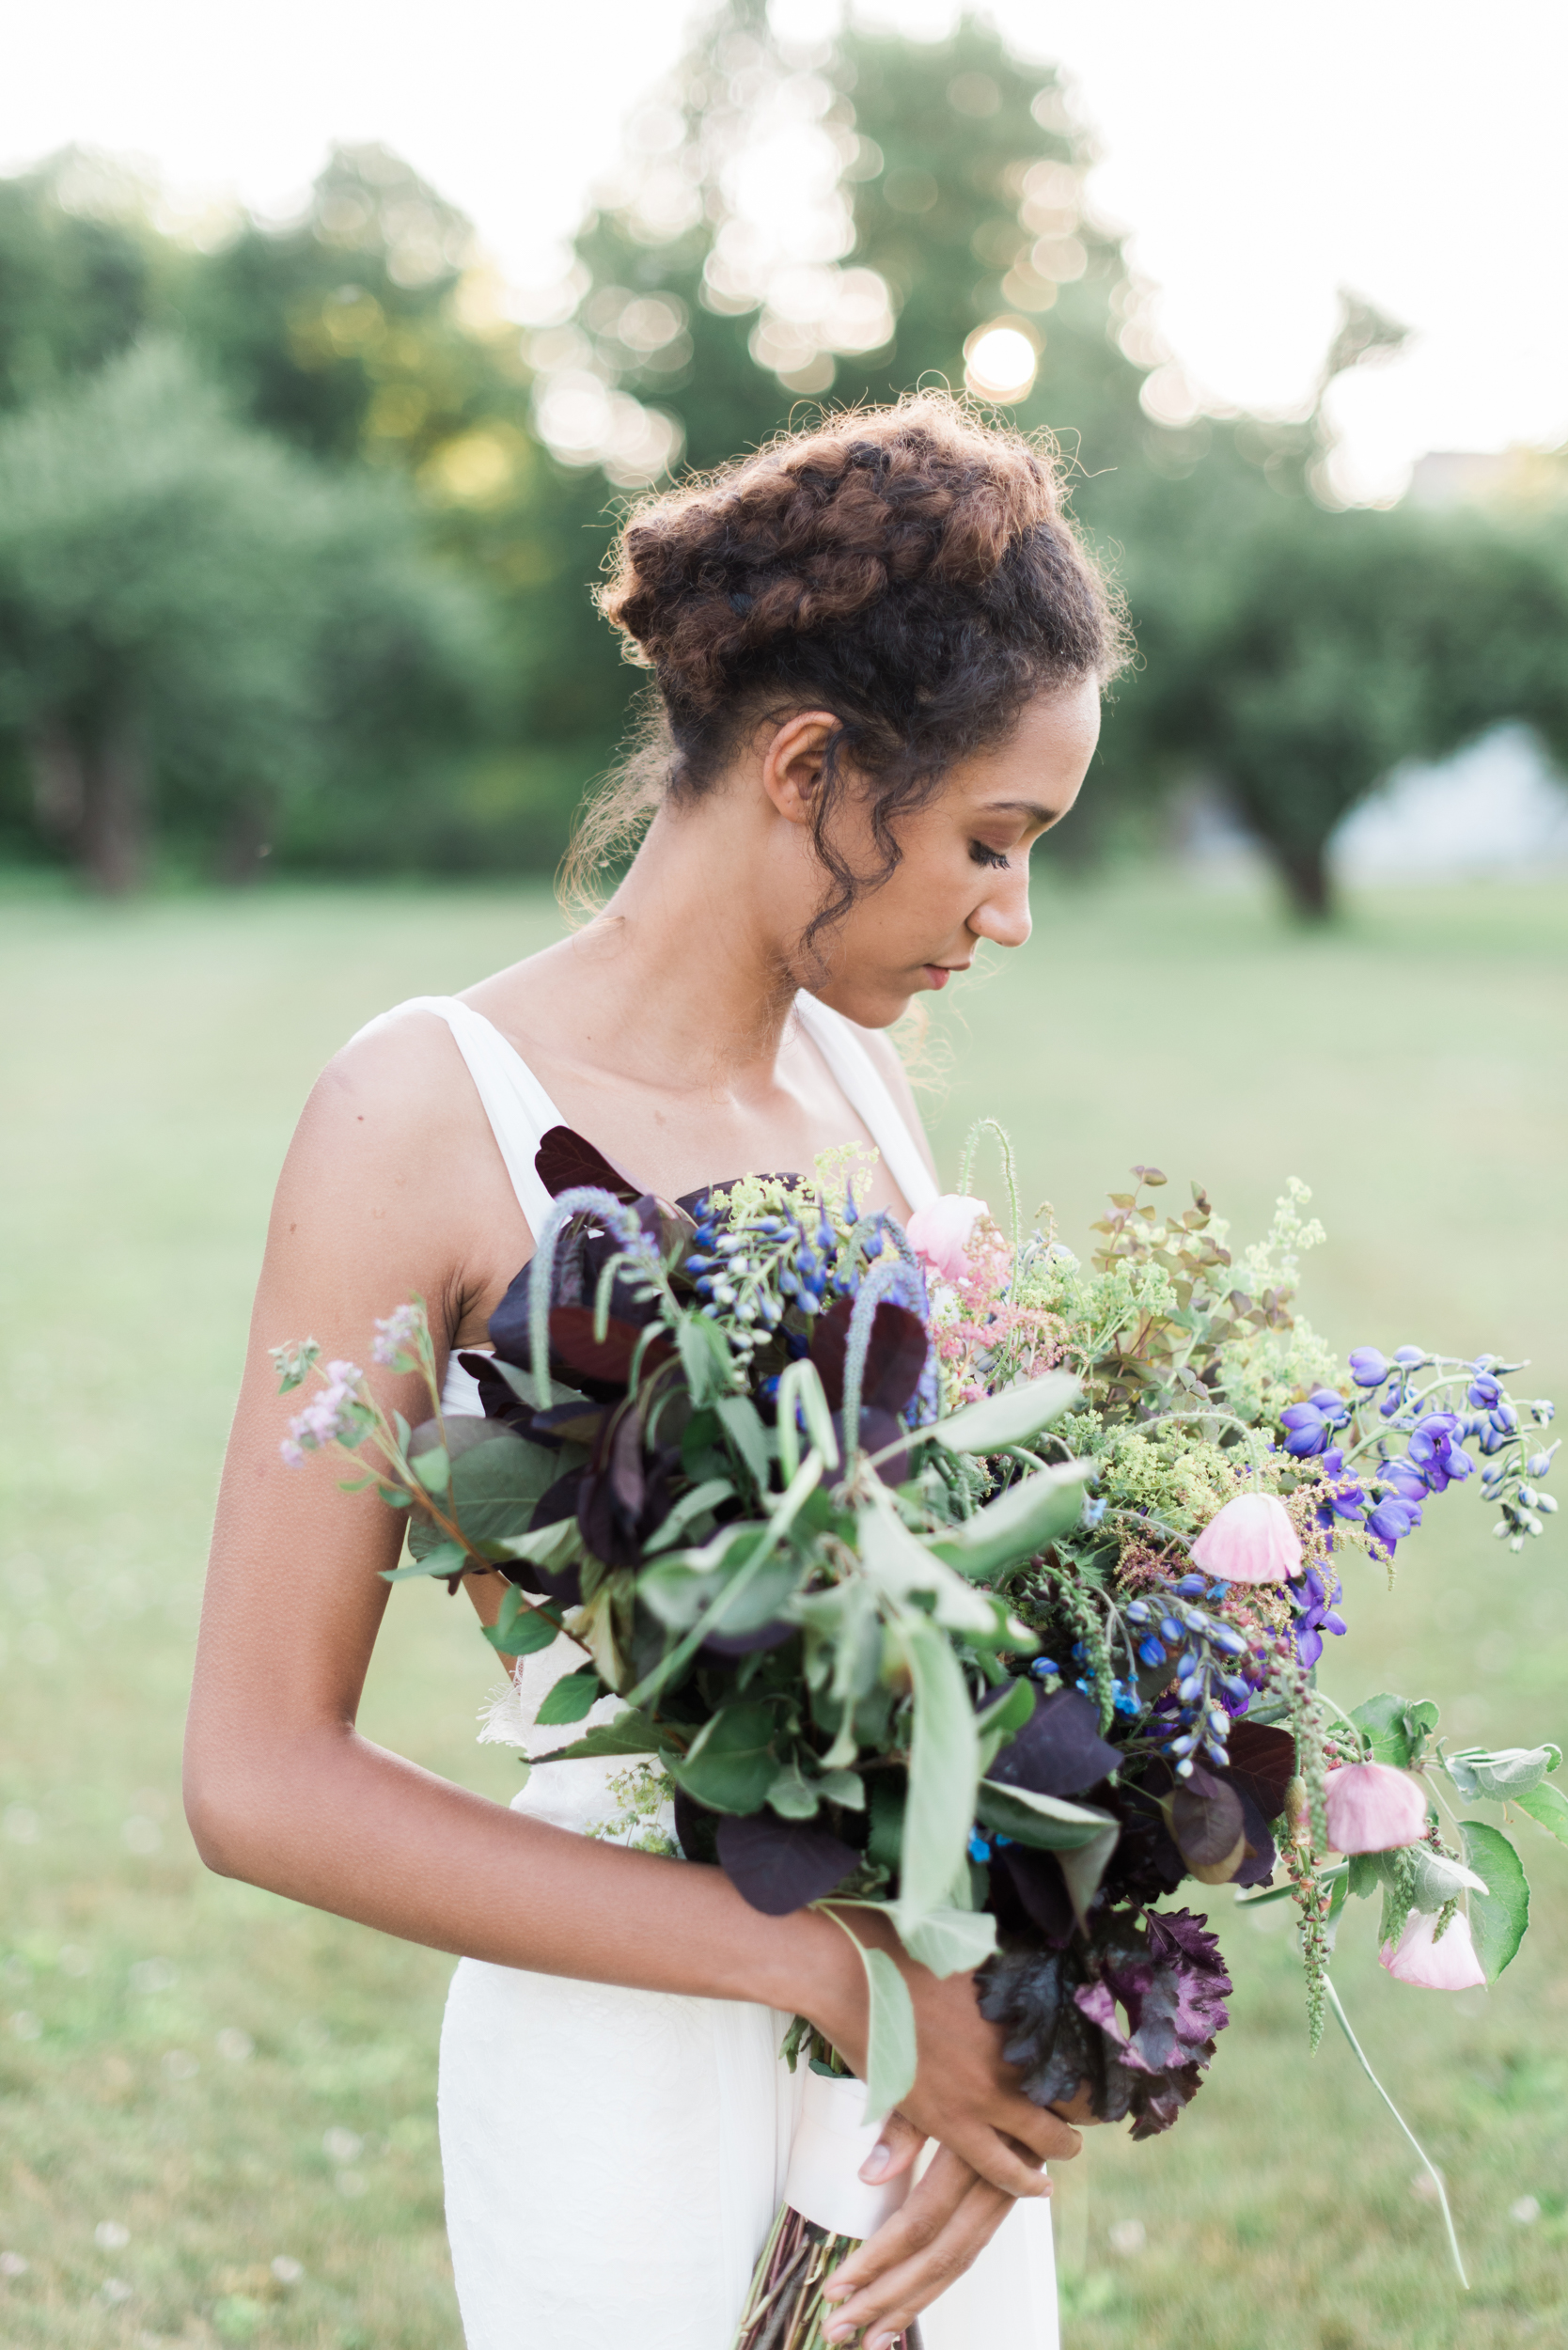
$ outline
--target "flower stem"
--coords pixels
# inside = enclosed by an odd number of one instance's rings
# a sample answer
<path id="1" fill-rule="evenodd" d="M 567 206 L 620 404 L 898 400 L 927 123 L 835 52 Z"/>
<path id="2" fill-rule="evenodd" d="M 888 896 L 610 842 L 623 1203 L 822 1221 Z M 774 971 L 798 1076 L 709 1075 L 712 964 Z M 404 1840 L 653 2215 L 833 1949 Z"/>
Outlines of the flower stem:
<path id="1" fill-rule="evenodd" d="M 1356 2060 L 1417 2154 L 1433 2182 L 1442 2214 L 1451 2257 L 1462 2289 L 1470 2290 L 1442 2177 L 1376 2076 L 1352 2028 L 1332 1981 L 1325 1976 L 1324 1986 L 1336 2019 Z"/>

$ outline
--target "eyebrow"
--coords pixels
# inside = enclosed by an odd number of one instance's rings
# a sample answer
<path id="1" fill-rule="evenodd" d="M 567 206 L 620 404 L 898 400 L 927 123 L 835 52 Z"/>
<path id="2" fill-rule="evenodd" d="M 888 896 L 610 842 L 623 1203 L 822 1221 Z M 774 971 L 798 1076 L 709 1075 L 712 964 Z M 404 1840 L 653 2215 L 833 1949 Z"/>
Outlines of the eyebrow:
<path id="1" fill-rule="evenodd" d="M 983 813 L 1017 813 L 1042 828 L 1047 828 L 1059 819 L 1061 810 L 1048 808 L 1039 804 L 1017 800 L 983 803 Z"/>

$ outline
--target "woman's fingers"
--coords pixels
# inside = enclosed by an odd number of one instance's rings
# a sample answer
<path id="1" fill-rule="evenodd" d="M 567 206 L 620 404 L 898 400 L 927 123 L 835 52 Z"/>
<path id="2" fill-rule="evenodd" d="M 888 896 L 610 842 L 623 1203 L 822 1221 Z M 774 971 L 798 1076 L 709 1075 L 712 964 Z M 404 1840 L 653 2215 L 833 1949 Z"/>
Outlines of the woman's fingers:
<path id="1" fill-rule="evenodd" d="M 946 2148 L 938 2148 L 924 2177 L 917 2183 L 904 2203 L 885 2221 L 836 2272 L 823 2293 L 828 2301 L 842 2298 L 905 2263 L 913 2255 L 930 2245 L 951 2220 L 977 2180 L 974 2170 Z"/>
<path id="2" fill-rule="evenodd" d="M 1012 2208 L 1014 2199 L 989 2187 L 944 2147 L 906 2204 L 835 2277 L 827 2295 L 839 2303 L 823 2328 L 827 2342 L 847 2342 L 859 2334 L 866 2350 L 883 2350 L 968 2267 Z M 884 2249 L 894 2256 L 891 2265 L 881 2255 Z"/>
<path id="3" fill-rule="evenodd" d="M 925 2137 L 897 2110 L 889 2114 L 882 2128 L 877 2144 L 861 2167 L 858 2174 L 862 2182 L 872 2185 L 884 2183 L 903 2173 L 913 2165 L 926 2142 Z"/>

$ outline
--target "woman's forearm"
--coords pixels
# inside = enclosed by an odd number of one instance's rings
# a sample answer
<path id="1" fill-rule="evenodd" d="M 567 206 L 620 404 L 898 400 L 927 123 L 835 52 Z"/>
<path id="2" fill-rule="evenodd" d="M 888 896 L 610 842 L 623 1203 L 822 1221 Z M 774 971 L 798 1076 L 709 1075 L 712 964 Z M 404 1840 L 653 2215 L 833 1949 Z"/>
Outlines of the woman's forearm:
<path id="1" fill-rule="evenodd" d="M 833 1922 L 808 1911 L 776 1919 L 752 1909 L 718 1870 L 625 1850 L 522 1816 L 374 1746 L 345 1726 L 211 1752 L 196 1725 L 187 1767 L 187 1811 L 197 1846 L 209 1867 L 398 1936 L 510 1966 L 658 1991 L 749 2001 L 811 2013 L 842 1998 L 854 2012 L 859 1965 Z"/>

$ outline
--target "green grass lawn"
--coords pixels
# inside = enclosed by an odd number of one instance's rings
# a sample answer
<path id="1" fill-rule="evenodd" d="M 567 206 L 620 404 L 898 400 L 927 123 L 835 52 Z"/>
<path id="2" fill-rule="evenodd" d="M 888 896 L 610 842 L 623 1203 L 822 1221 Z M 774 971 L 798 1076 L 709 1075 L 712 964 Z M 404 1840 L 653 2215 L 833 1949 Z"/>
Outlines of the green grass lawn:
<path id="1" fill-rule="evenodd" d="M 552 936 L 557 917 L 541 892 L 297 892 L 107 908 L 24 895 L 0 898 L 5 1129 L 0 1454 L 0 2342 L 8 2349 L 220 2342 L 370 2350 L 458 2350 L 432 2119 L 435 2035 L 449 1961 L 203 1874 L 179 1813 L 179 1744 L 208 1522 L 273 1176 L 317 1066 L 362 1020 L 404 995 L 460 987 Z M 1287 1175 L 1310 1182 L 1332 1245 L 1307 1263 L 1306 1309 L 1334 1341 L 1509 1348 L 1535 1362 L 1526 1388 L 1568 1396 L 1564 888 L 1415 891 L 1359 901 L 1334 935 L 1291 933 L 1261 899 L 1149 878 L 1042 892 L 1033 944 L 941 1000 L 929 1035 L 930 1118 L 948 1182 L 973 1118 L 1000 1114 L 1015 1139 L 1027 1207 L 1047 1196 L 1074 1245 L 1134 1160 L 1203 1179 L 1242 1238 L 1261 1231 Z M 1350 1917 L 1335 1972 L 1365 2044 L 1448 2178 L 1476 2289 L 1458 2294 L 1411 2155 L 1333 2033 L 1309 2061 L 1291 1933 L 1279 1907 L 1229 1923 L 1230 1893 L 1207 1896 L 1237 1977 L 1234 2022 L 1206 2091 L 1172 2136 L 1141 2148 L 1105 2135 L 1058 2184 L 1069 2350 L 1414 2350 L 1568 2342 L 1568 1855 L 1525 1824 L 1537 1928 L 1497 1991 L 1450 1998 L 1392 1985 L 1375 1966 L 1370 1909 Z M 1468 1492 L 1436 1505 L 1392 1592 L 1358 1567 L 1325 1684 L 1347 1705 L 1384 1686 L 1439 1698 L 1464 1738 L 1524 1744 L 1568 1731 L 1568 1535 L 1512 1559 Z M 472 1742 L 476 1706 L 495 1677 L 466 1609 L 418 1585 L 393 1605 L 365 1709 L 371 1735 L 503 1799 L 517 1784 L 513 1758 Z"/>

